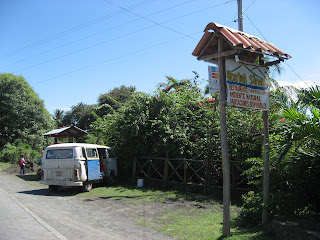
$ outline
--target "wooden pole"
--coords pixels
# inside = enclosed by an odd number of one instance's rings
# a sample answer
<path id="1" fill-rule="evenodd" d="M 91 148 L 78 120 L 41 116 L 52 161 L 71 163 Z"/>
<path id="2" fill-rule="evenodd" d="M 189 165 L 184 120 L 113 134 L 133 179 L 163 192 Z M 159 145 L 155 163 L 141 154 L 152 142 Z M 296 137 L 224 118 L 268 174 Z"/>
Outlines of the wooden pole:
<path id="1" fill-rule="evenodd" d="M 228 148 L 227 134 L 226 117 L 226 111 L 227 101 L 225 71 L 225 57 L 219 57 L 218 60 L 219 71 L 220 87 L 220 99 L 219 103 L 220 115 L 220 121 L 221 143 L 222 158 L 223 176 L 223 236 L 230 236 L 230 170 Z M 218 41 L 218 53 L 223 53 L 223 40 L 221 36 Z"/>
<path id="2" fill-rule="evenodd" d="M 264 165 L 263 184 L 263 205 L 262 220 L 262 224 L 265 225 L 268 221 L 268 212 L 267 205 L 269 198 L 269 174 L 270 170 L 269 165 L 269 151 L 270 147 L 269 142 L 269 128 L 268 111 L 263 111 L 263 116 L 264 136 Z"/>
<path id="3" fill-rule="evenodd" d="M 212 154 L 212 140 L 214 132 L 214 126 L 215 116 L 217 104 L 218 98 L 218 94 L 216 94 L 215 97 L 215 101 L 213 111 L 212 119 L 212 123 L 210 129 L 210 135 L 208 148 L 206 164 L 206 178 L 205 182 L 204 193 L 207 193 L 210 185 L 211 179 L 211 172 Z"/>
<path id="4" fill-rule="evenodd" d="M 165 162 L 164 171 L 164 183 L 166 183 L 168 178 L 168 167 L 169 155 L 167 151 L 166 154 Z"/>
<path id="5" fill-rule="evenodd" d="M 137 160 L 136 156 L 134 156 L 133 165 L 132 180 L 132 182 L 134 182 L 136 177 L 136 170 L 137 164 Z"/>
<path id="6" fill-rule="evenodd" d="M 187 168 L 187 162 L 185 158 L 184 158 L 183 162 L 184 160 L 184 184 L 188 183 L 187 182 L 187 170 L 188 166 Z"/>
<path id="7" fill-rule="evenodd" d="M 238 4 L 238 30 L 243 32 L 243 19 L 242 4 L 242 0 L 237 0 Z"/>

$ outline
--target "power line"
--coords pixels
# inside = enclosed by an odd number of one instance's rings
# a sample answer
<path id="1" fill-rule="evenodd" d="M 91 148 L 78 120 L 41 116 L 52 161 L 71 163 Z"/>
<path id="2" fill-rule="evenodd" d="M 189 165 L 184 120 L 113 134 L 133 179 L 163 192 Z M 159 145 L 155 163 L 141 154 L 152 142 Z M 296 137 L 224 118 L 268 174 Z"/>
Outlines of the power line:
<path id="1" fill-rule="evenodd" d="M 189 37 L 192 39 L 196 39 L 194 38 L 193 38 L 184 34 L 184 33 L 178 31 L 166 26 L 162 24 L 152 20 L 146 17 L 129 10 L 119 5 L 118 5 L 106 0 L 103 0 L 108 3 L 109 3 L 109 4 L 117 7 L 132 14 L 148 21 L 156 25 L 158 25 L 169 30 L 179 34 L 182 35 Z"/>
<path id="2" fill-rule="evenodd" d="M 268 42 L 266 38 L 262 33 L 255 25 L 248 16 L 245 12 L 243 12 L 251 23 L 261 35 L 264 39 L 264 40 Z M 304 83 L 309 86 L 309 84 L 302 79 L 293 69 L 286 61 L 285 63 L 290 69 L 299 79 L 300 80 Z M 251 3 L 250 7 L 252 5 Z"/>
<path id="3" fill-rule="evenodd" d="M 138 50 L 116 57 L 105 60 L 102 61 L 98 63 L 85 66 L 82 67 L 60 75 L 55 76 L 51 78 L 33 83 L 33 85 L 35 85 L 44 82 L 51 81 L 51 80 L 66 76 L 76 72 L 84 70 L 109 62 L 126 57 L 130 55 L 132 55 L 154 48 L 170 43 L 184 38 L 187 36 L 191 36 L 197 34 L 201 33 L 203 31 L 199 32 L 198 32 L 186 35 L 186 36 L 182 36 L 178 38 L 160 43 L 149 47 Z"/>
<path id="4" fill-rule="evenodd" d="M 295 75 L 304 83 L 309 86 L 311 86 L 306 82 L 302 80 L 302 79 L 293 69 L 287 62 L 285 62 L 286 64 Z"/>
<path id="5" fill-rule="evenodd" d="M 245 12 L 243 12 L 254 27 L 261 35 L 264 39 L 264 40 L 268 42 L 266 38 L 262 33 L 255 25 L 248 16 Z"/>
<path id="6" fill-rule="evenodd" d="M 150 19 L 146 17 L 129 10 L 119 5 L 113 3 L 107 0 L 103 0 L 108 3 L 110 3 L 109 4 L 117 7 L 134 15 L 144 19 L 155 24 L 160 26 L 171 31 L 179 34 L 190 38 L 196 40 L 198 39 L 196 39 L 176 30 L 171 28 L 164 25 L 162 24 L 164 23 L 159 23 Z M 236 1 L 234 0 L 230 0 L 225 2 L 221 4 L 220 4 L 213 6 L 215 7 L 226 4 Z M 207 7 L 206 9 L 208 9 Z"/>
<path id="7" fill-rule="evenodd" d="M 97 32 L 93 34 L 87 36 L 70 42 L 56 47 L 40 53 L 23 59 L 7 65 L 3 66 L 4 67 L 10 66 L 16 64 L 42 55 L 53 51 L 72 44 L 98 35 L 109 31 L 115 29 L 125 26 L 129 24 L 137 21 L 141 19 L 140 17 L 136 19 L 113 27 L 107 29 L 103 31 Z M 155 15 L 163 12 L 169 10 L 176 8 L 191 2 L 194 2 L 194 0 L 191 0 L 175 5 L 171 7 L 160 10 L 151 14 L 147 15 L 147 17 Z"/>
<path id="8" fill-rule="evenodd" d="M 67 30 L 54 35 L 49 37 L 30 44 L 18 49 L 4 55 L 0 57 L 0 60 L 4 59 L 8 57 L 19 53 L 25 50 L 26 49 L 35 47 L 49 41 L 60 37 L 75 31 L 82 29 L 91 25 L 112 17 L 122 13 L 122 11 L 118 11 L 113 13 L 112 13 L 99 18 L 93 20 L 87 23 L 83 24 L 77 26 Z M 142 2 L 141 2 L 130 7 L 128 8 L 133 9 L 149 2 L 152 2 L 152 0 L 147 0 Z"/>
<path id="9" fill-rule="evenodd" d="M 253 2 L 243 11 L 245 12 L 253 5 L 256 0 L 251 1 Z"/>
<path id="10" fill-rule="evenodd" d="M 125 34 L 115 38 L 97 43 L 93 45 L 81 49 L 52 59 L 47 60 L 37 64 L 21 69 L 20 71 L 29 69 L 50 62 L 78 53 L 89 49 L 106 43 L 134 34 L 140 32 L 158 25 L 166 28 L 176 33 L 178 33 L 184 36 L 194 40 L 198 41 L 198 39 L 194 38 L 189 35 L 185 35 L 185 34 L 168 27 L 167 27 L 162 24 L 166 23 L 195 14 L 206 10 L 232 2 L 236 1 L 235 0 L 231 0 L 220 4 L 209 7 L 204 8 L 200 10 L 192 12 L 176 18 L 160 23 L 152 21 L 154 25 L 137 30 L 130 33 Z M 141 18 L 147 18 L 141 16 Z"/>

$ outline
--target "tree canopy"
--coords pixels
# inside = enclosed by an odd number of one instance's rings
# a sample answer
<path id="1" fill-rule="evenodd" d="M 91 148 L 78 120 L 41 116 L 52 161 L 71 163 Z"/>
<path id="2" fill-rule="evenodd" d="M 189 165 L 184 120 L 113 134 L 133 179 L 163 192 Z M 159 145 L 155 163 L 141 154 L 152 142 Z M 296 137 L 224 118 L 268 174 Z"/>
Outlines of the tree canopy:
<path id="1" fill-rule="evenodd" d="M 17 76 L 12 74 L 4 73 L 0 75 L 0 130 L 1 128 L 0 137 L 0 149 L 2 149 L 5 144 L 14 142 L 15 140 L 20 139 L 24 142 L 30 144 L 35 149 L 42 149 L 44 142 L 42 134 L 51 128 L 52 122 L 49 114 L 45 107 L 43 102 L 22 76 Z"/>

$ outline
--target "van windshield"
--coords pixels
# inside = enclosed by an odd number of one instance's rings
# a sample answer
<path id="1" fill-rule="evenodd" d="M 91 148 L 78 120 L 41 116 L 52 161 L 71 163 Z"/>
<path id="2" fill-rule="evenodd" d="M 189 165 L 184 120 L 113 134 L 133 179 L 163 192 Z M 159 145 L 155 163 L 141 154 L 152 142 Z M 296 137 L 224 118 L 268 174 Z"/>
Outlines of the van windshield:
<path id="1" fill-rule="evenodd" d="M 73 158 L 73 149 L 54 149 L 52 150 L 48 150 L 46 154 L 46 159 L 68 159 Z"/>

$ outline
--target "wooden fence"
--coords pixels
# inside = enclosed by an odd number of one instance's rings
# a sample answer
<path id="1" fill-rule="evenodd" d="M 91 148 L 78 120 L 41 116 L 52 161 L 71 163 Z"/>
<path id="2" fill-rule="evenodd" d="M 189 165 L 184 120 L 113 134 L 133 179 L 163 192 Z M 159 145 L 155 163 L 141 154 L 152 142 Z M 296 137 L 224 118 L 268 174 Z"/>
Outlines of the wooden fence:
<path id="1" fill-rule="evenodd" d="M 197 160 L 181 158 L 172 159 L 166 158 L 159 158 L 141 157 L 139 158 L 134 158 L 133 171 L 132 179 L 142 178 L 148 180 L 162 181 L 164 183 L 179 183 L 202 186 L 203 187 L 222 187 L 223 180 L 222 175 L 222 160 L 214 160 L 209 163 L 205 160 Z M 236 189 L 247 189 L 247 178 L 241 174 L 250 166 L 247 162 L 230 161 L 231 177 L 231 188 Z"/>

